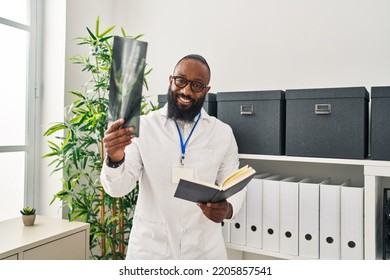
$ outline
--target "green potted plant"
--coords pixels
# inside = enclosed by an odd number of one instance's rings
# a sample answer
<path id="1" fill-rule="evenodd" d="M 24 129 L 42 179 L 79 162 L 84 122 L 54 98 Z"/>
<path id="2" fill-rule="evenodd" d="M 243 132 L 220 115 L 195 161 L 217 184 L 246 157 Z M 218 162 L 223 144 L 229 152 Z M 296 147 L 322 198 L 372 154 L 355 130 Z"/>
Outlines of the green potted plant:
<path id="1" fill-rule="evenodd" d="M 103 31 L 100 30 L 100 20 L 98 16 L 94 31 L 87 27 L 87 36 L 78 37 L 79 45 L 86 45 L 90 48 L 88 54 L 77 54 L 70 58 L 71 62 L 81 66 L 82 71 L 90 73 L 90 79 L 85 83 L 83 91 L 71 91 L 74 101 L 66 110 L 63 122 L 57 123 L 48 128 L 44 135 L 49 136 L 62 131 L 61 136 L 55 136 L 56 140 L 48 140 L 50 151 L 42 158 L 54 158 L 48 166 L 53 166 L 53 172 L 62 172 L 62 188 L 54 197 L 52 202 L 58 199 L 62 201 L 69 220 L 78 220 L 90 223 L 90 247 L 92 259 L 124 259 L 128 238 L 132 225 L 132 219 L 138 193 L 138 188 L 123 198 L 112 198 L 104 192 L 99 177 L 105 155 L 102 140 L 108 125 L 108 115 L 110 71 L 112 59 L 113 32 L 115 25 Z M 143 96 L 142 100 L 142 114 L 146 114 L 150 111 L 157 108 Z M 121 27 L 121 36 L 136 39 L 142 36 L 130 37 Z M 148 90 L 148 83 L 144 79 L 144 86 Z M 148 75 L 151 70 L 146 69 L 144 75 Z"/>
<path id="2" fill-rule="evenodd" d="M 36 209 L 32 207 L 25 207 L 21 210 L 20 211 L 22 215 L 22 220 L 24 225 L 27 226 L 31 226 L 34 224 L 36 216 Z"/>

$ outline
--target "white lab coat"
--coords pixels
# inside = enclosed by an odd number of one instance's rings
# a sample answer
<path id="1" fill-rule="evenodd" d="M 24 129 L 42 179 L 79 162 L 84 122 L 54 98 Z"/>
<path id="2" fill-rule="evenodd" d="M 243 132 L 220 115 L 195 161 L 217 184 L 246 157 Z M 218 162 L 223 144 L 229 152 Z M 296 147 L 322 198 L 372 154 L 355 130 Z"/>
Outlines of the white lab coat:
<path id="1" fill-rule="evenodd" d="M 140 132 L 140 137 L 134 140 L 125 150 L 125 163 L 117 168 L 110 168 L 104 165 L 101 175 L 101 181 L 106 192 L 113 197 L 120 197 L 129 193 L 135 186 L 138 179 L 140 184 L 138 199 L 128 246 L 127 259 L 227 259 L 224 241 L 220 223 L 215 223 L 204 216 L 200 208 L 194 203 L 175 198 L 174 194 L 177 184 L 172 183 L 172 167 L 180 167 L 181 148 L 178 131 L 173 120 L 167 118 L 167 105 L 162 108 L 141 117 Z M 239 165 L 237 145 L 230 127 L 214 117 L 209 116 L 202 108 L 201 117 L 187 145 L 185 163 L 185 168 L 192 168 L 195 179 L 211 182 L 220 182 L 230 173 L 237 169 Z M 246 189 L 228 199 L 233 207 L 232 221 L 244 202 Z M 185 124 L 183 137 L 185 142 L 192 128 L 191 124 Z"/>

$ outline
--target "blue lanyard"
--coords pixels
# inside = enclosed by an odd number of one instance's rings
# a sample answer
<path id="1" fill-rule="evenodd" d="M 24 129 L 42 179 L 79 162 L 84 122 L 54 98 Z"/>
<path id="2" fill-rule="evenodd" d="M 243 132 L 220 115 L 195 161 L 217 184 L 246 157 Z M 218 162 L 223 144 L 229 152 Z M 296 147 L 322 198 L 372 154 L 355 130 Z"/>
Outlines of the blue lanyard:
<path id="1" fill-rule="evenodd" d="M 180 140 L 182 156 L 180 161 L 182 165 L 184 164 L 183 161 L 185 157 L 186 147 L 190 138 L 192 135 L 195 128 L 196 127 L 201 116 L 200 112 L 199 115 L 190 133 L 185 142 L 184 143 L 183 138 L 178 125 L 176 121 L 175 122 L 178 132 Z"/>

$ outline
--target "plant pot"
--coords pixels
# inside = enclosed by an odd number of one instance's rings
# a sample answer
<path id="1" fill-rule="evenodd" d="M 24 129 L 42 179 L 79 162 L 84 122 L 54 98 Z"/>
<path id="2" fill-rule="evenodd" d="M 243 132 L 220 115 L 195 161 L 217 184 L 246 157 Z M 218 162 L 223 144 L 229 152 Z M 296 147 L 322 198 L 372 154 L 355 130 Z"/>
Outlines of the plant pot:
<path id="1" fill-rule="evenodd" d="M 34 224 L 36 216 L 36 214 L 32 214 L 34 215 L 22 215 L 23 224 L 26 226 L 32 226 Z"/>

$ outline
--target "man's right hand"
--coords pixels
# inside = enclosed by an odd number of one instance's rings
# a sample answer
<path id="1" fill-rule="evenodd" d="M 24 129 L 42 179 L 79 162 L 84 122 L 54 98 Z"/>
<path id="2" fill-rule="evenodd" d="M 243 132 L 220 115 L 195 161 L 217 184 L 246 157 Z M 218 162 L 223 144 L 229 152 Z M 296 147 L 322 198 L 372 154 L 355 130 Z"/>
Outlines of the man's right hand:
<path id="1" fill-rule="evenodd" d="M 127 145 L 131 144 L 132 140 L 135 136 L 133 127 L 129 127 L 120 129 L 120 126 L 124 123 L 124 119 L 122 118 L 111 124 L 111 125 L 105 132 L 105 137 L 103 138 L 103 142 L 105 147 L 106 153 L 110 158 L 112 162 L 118 162 L 122 160 L 124 156 L 124 150 Z"/>

